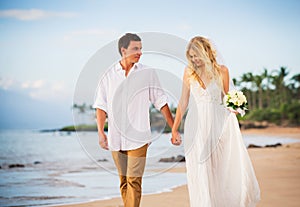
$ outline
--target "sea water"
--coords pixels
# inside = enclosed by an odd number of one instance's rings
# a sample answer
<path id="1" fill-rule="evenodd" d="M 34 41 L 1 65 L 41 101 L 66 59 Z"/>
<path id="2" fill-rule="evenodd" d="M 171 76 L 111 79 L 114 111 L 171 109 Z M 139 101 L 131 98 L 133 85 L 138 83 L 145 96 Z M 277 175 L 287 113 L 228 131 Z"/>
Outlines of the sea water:
<path id="1" fill-rule="evenodd" d="M 97 132 L 61 133 L 57 132 L 41 133 L 37 131 L 23 130 L 1 130 L 0 135 L 0 206 L 36 206 L 57 205 L 71 203 L 77 203 L 95 200 L 107 199 L 119 196 L 119 179 L 110 152 L 100 148 L 98 144 Z M 160 158 L 184 155 L 184 151 L 183 146 L 173 146 L 170 142 L 171 134 L 157 134 L 154 139 L 149 148 L 147 158 L 147 163 L 143 180 L 143 194 L 149 194 L 169 191 L 174 187 L 186 184 L 186 175 L 183 173 L 167 173 L 165 170 L 176 167 L 184 167 L 185 162 L 177 163 L 167 163 L 159 162 Z M 244 136 L 245 145 L 252 144 L 261 145 L 283 143 L 298 142 L 296 139 L 274 137 L 258 136 L 248 136 Z M 11 164 L 18 164 L 24 166 L 11 168 Z"/>

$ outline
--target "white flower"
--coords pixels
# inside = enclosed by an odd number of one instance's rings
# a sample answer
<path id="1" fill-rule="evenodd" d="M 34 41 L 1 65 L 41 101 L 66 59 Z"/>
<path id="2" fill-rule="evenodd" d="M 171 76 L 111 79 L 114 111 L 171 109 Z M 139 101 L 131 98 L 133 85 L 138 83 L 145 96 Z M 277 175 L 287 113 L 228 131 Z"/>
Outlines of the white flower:
<path id="1" fill-rule="evenodd" d="M 243 100 L 239 99 L 237 103 L 238 106 L 240 106 L 245 102 Z"/>
<path id="2" fill-rule="evenodd" d="M 242 97 L 243 96 L 243 92 L 241 91 L 237 91 L 237 95 L 238 97 Z"/>
<path id="3" fill-rule="evenodd" d="M 243 93 L 242 91 L 241 91 L 234 90 L 230 91 L 225 95 L 223 99 L 223 103 L 230 111 L 237 112 L 241 114 L 241 116 L 244 116 L 245 114 L 246 107 L 247 101 L 246 97 Z"/>
<path id="4" fill-rule="evenodd" d="M 231 90 L 233 91 L 229 91 L 228 94 L 232 97 L 234 97 L 237 91 L 235 90 Z"/>
<path id="5" fill-rule="evenodd" d="M 242 95 L 241 100 L 246 103 L 247 103 L 247 100 L 245 95 Z"/>
<path id="6" fill-rule="evenodd" d="M 229 96 L 227 95 L 226 94 L 223 98 L 223 104 L 226 105 L 227 105 L 227 103 L 229 100 Z"/>

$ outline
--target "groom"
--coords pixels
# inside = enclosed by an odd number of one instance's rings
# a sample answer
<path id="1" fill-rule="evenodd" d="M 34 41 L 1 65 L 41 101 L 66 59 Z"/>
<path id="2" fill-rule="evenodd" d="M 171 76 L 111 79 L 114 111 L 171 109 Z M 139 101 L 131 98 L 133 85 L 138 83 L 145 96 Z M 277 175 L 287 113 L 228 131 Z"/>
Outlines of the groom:
<path id="1" fill-rule="evenodd" d="M 122 57 L 120 61 L 107 70 L 100 80 L 98 85 L 98 89 L 93 107 L 96 108 L 97 125 L 98 129 L 99 143 L 102 148 L 112 151 L 112 156 L 120 177 L 120 190 L 125 207 L 139 207 L 142 193 L 141 185 L 146 161 L 146 156 L 148 147 L 151 140 L 151 136 L 149 116 L 149 106 L 150 102 L 162 113 L 168 124 L 172 129 L 173 123 L 173 119 L 167 103 L 167 98 L 160 86 L 158 78 L 154 70 L 148 68 L 138 62 L 142 54 L 142 47 L 141 38 L 135 34 L 127 33 L 119 39 L 118 46 L 119 52 Z M 104 126 L 107 115 L 108 121 L 108 136 L 104 132 Z M 174 145 L 180 144 L 172 139 Z"/>

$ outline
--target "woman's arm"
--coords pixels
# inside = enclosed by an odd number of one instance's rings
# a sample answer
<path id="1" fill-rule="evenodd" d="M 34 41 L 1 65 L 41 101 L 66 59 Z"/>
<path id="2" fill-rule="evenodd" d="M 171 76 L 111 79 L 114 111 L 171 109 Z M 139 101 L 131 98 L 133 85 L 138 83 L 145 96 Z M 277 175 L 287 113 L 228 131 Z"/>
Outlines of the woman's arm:
<path id="1" fill-rule="evenodd" d="M 223 84 L 224 93 L 225 93 L 224 95 L 228 93 L 229 89 L 229 78 L 230 80 L 229 72 L 228 68 L 226 66 L 222 65 L 220 69 L 221 69 L 222 78 Z M 230 111 L 233 113 L 237 115 L 239 113 L 236 111 Z"/>
<path id="2" fill-rule="evenodd" d="M 186 68 L 184 72 L 183 80 L 182 91 L 181 97 L 178 105 L 174 122 L 172 129 L 172 143 L 175 142 L 181 142 L 180 137 L 178 132 L 178 128 L 185 112 L 188 104 L 189 103 L 190 89 L 188 78 L 188 69 Z"/>
<path id="3" fill-rule="evenodd" d="M 220 69 L 221 75 L 222 75 L 223 87 L 224 93 L 227 94 L 229 90 L 229 71 L 227 67 L 223 65 L 222 65 Z"/>

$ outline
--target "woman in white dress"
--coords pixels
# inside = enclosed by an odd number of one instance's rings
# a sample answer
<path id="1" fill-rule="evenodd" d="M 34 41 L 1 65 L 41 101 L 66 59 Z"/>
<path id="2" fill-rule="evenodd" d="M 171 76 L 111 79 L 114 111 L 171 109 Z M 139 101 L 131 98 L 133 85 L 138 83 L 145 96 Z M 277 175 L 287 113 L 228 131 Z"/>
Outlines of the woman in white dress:
<path id="1" fill-rule="evenodd" d="M 181 142 L 180 134 L 177 130 L 188 105 L 189 109 L 184 126 L 184 139 L 188 186 L 191 207 L 251 207 L 256 205 L 260 199 L 260 189 L 246 148 L 244 144 L 235 112 L 229 111 L 222 103 L 223 96 L 230 90 L 232 85 L 229 76 L 228 67 L 217 64 L 216 53 L 208 39 L 201 37 L 194 37 L 189 43 L 186 53 L 188 61 L 188 66 L 184 72 L 182 94 L 177 109 L 176 116 L 172 130 L 172 142 Z"/>

